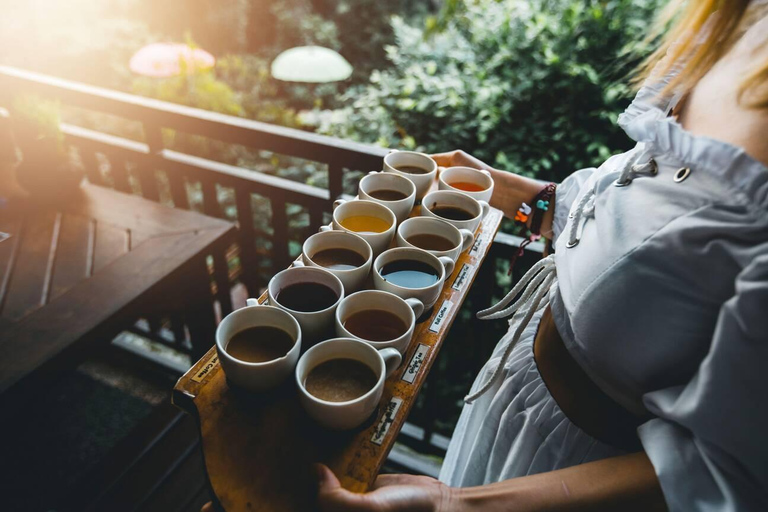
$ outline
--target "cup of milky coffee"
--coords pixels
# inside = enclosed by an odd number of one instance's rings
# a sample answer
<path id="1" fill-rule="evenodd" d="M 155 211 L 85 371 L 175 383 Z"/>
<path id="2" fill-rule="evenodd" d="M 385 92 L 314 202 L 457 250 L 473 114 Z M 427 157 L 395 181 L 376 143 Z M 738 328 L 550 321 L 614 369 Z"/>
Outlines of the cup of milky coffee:
<path id="1" fill-rule="evenodd" d="M 401 175 L 412 181 L 416 189 L 416 200 L 420 200 L 427 193 L 434 182 L 437 174 L 437 165 L 435 161 L 427 155 L 423 153 L 408 151 L 393 151 L 385 156 L 383 168 L 384 172 L 389 172 Z"/>
<path id="2" fill-rule="evenodd" d="M 369 244 L 361 237 L 350 232 L 330 230 L 314 234 L 305 241 L 302 248 L 301 260 L 294 262 L 294 266 L 310 266 L 324 268 L 340 279 L 347 294 L 358 290 L 362 288 L 369 273 L 372 264 L 373 254 Z"/>
<path id="3" fill-rule="evenodd" d="M 458 191 L 470 196 L 479 201 L 490 202 L 493 192 L 494 186 L 494 182 L 489 171 L 457 166 L 444 169 L 440 174 L 438 181 L 438 190 L 453 190 Z"/>
<path id="4" fill-rule="evenodd" d="M 253 391 L 265 390 L 276 386 L 286 378 L 294 368 L 299 357 L 302 339 L 299 323 L 290 314 L 276 307 L 257 305 L 239 309 L 226 316 L 219 325 L 216 332 L 216 346 L 221 365 L 228 379 L 233 383 L 243 388 Z"/>
<path id="5" fill-rule="evenodd" d="M 315 343 L 332 331 L 336 307 L 344 296 L 344 288 L 339 278 L 324 268 L 304 266 L 306 267 L 292 267 L 275 274 L 269 283 L 267 289 L 269 304 L 287 312 L 295 318 L 299 323 L 306 347 Z"/>
<path id="6" fill-rule="evenodd" d="M 336 338 L 319 343 L 311 348 L 300 358 L 295 371 L 301 404 L 308 414 L 320 424 L 330 429 L 339 430 L 351 429 L 360 425 L 370 417 L 381 400 L 385 379 L 395 371 L 401 362 L 401 353 L 392 347 L 377 350 L 370 345 L 351 338 Z"/>
<path id="7" fill-rule="evenodd" d="M 322 226 L 320 231 L 337 230 L 346 231 L 359 235 L 369 244 L 375 256 L 379 254 L 389 246 L 394 236 L 397 221 L 393 212 L 385 206 L 376 202 L 367 200 L 336 200 L 334 204 L 332 227 Z"/>
<path id="8" fill-rule="evenodd" d="M 445 221 L 435 218 L 422 216 L 408 219 L 398 226 L 396 238 L 398 247 L 414 247 L 425 250 L 436 256 L 446 256 L 456 262 L 460 254 L 472 246 L 474 242 L 474 234 L 466 229 L 459 229 Z"/>
<path id="9" fill-rule="evenodd" d="M 360 180 L 359 187 L 359 195 L 360 199 L 370 200 L 381 204 L 392 210 L 396 217 L 398 224 L 408 218 L 415 203 L 416 191 L 414 184 L 408 179 L 398 174 L 382 172 L 371 172 Z"/>
<path id="10" fill-rule="evenodd" d="M 373 265 L 373 279 L 375 289 L 390 292 L 404 299 L 415 298 L 422 302 L 425 309 L 431 308 L 438 299 L 445 280 L 454 270 L 454 262 L 451 258 L 444 256 L 438 257 L 424 250 L 412 247 L 398 247 L 386 251 L 376 258 Z"/>
<path id="11" fill-rule="evenodd" d="M 441 219 L 453 225 L 459 229 L 466 229 L 473 233 L 476 231 L 483 219 L 490 209 L 489 204 L 483 200 L 479 201 L 461 192 L 445 190 L 432 191 L 424 197 L 421 206 L 421 215 Z"/>
<path id="12" fill-rule="evenodd" d="M 391 347 L 397 349 L 401 354 L 405 352 L 412 338 L 416 320 L 424 312 L 424 306 L 418 299 L 410 298 L 405 300 L 391 293 L 377 290 L 364 290 L 350 295 L 344 298 L 339 305 L 336 312 L 336 334 L 341 337 L 357 338 L 368 343 L 376 349 Z"/>

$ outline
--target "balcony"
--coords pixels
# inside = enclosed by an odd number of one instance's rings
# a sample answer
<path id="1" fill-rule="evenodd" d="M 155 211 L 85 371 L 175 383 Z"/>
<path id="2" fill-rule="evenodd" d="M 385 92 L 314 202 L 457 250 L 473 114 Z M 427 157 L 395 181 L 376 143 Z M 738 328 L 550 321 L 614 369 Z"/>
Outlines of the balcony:
<path id="1" fill-rule="evenodd" d="M 209 303 L 217 319 L 243 305 L 245 297 L 259 295 L 271 276 L 288 265 L 299 254 L 302 240 L 328 222 L 333 199 L 356 192 L 356 182 L 364 173 L 379 169 L 387 149 L 144 98 L 0 65 L 0 107 L 5 107 L 21 91 L 55 99 L 80 113 L 61 126 L 67 144 L 83 165 L 90 183 L 135 195 L 179 209 L 192 210 L 237 223 L 237 243 L 207 256 Z M 111 447 L 61 498 L 61 509 L 164 510 L 171 502 L 177 510 L 193 510 L 207 498 L 195 424 L 170 407 L 166 400 L 153 404 L 153 411 Z M 491 352 L 500 334 L 498 325 L 470 322 L 474 312 L 487 306 L 508 288 L 507 262 L 521 240 L 500 232 L 456 323 L 388 462 L 388 469 L 435 475 L 457 415 L 463 390 Z M 150 381 L 160 389 L 171 382 L 213 344 L 191 340 L 182 314 L 151 311 L 115 339 L 104 357 L 112 367 Z M 179 140 L 180 136 L 195 137 L 251 154 L 258 163 L 249 169 L 168 146 L 168 139 Z M 139 127 L 136 138 L 116 135 L 92 119 L 118 119 Z M 316 184 L 307 184 L 282 171 L 285 164 L 311 166 Z M 535 243 L 515 269 L 515 278 L 538 258 L 543 248 Z M 8 110 L 0 111 L 0 124 L 9 122 Z"/>

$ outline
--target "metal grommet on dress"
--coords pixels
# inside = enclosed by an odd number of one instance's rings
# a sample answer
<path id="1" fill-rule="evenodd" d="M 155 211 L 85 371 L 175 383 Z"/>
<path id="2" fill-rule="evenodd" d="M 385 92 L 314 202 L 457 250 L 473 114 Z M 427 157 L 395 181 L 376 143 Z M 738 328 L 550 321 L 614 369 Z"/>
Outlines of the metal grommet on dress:
<path id="1" fill-rule="evenodd" d="M 623 182 L 621 182 L 617 179 L 614 183 L 615 186 L 618 187 L 624 187 L 629 185 L 632 181 L 633 180 L 629 179 Z"/>
<path id="2" fill-rule="evenodd" d="M 574 240 L 569 240 L 566 245 L 566 248 L 572 248 L 579 244 L 580 239 L 576 239 Z"/>
<path id="3" fill-rule="evenodd" d="M 656 159 L 652 159 L 648 162 L 651 164 L 651 168 L 649 172 L 650 176 L 655 176 L 659 173 L 658 167 L 658 165 L 655 160 Z"/>
<path id="4" fill-rule="evenodd" d="M 688 167 L 684 167 L 677 170 L 673 178 L 673 182 L 679 183 L 683 181 L 690 175 L 691 171 L 692 170 Z"/>

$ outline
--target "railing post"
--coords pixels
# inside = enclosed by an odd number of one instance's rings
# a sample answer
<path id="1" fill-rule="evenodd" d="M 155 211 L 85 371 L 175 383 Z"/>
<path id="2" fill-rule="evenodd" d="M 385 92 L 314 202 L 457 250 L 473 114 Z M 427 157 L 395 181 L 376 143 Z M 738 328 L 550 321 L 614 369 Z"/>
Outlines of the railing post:
<path id="1" fill-rule="evenodd" d="M 343 168 L 340 164 L 334 163 L 328 163 L 328 172 L 329 192 L 331 203 L 340 197 L 343 193 Z"/>
<path id="2" fill-rule="evenodd" d="M 159 194 L 157 184 L 157 179 L 155 174 L 157 167 L 154 163 L 163 150 L 162 141 L 162 137 L 160 129 L 157 125 L 144 122 L 143 125 L 145 139 L 149 149 L 151 163 L 146 165 L 142 164 L 139 165 L 139 178 L 141 185 L 142 195 L 146 198 L 156 202 L 159 201 Z"/>
<path id="3" fill-rule="evenodd" d="M 276 195 L 270 198 L 272 214 L 272 223 L 273 231 L 272 240 L 273 270 L 275 272 L 287 266 L 290 262 L 288 246 L 288 222 L 286 210 L 286 203 L 284 198 L 281 193 L 280 197 Z"/>
<path id="4" fill-rule="evenodd" d="M 104 180 L 99 168 L 99 164 L 94 151 L 88 149 L 84 146 L 80 146 L 80 157 L 85 169 L 87 178 L 89 182 L 95 185 L 104 186 Z"/>
<path id="5" fill-rule="evenodd" d="M 254 296 L 258 294 L 255 269 L 256 265 L 256 255 L 254 247 L 255 239 L 253 221 L 253 215 L 251 203 L 252 196 L 249 191 L 242 190 L 235 188 L 235 196 L 240 239 L 239 243 L 240 249 L 240 258 L 242 273 L 242 279 L 249 293 Z"/>
<path id="6" fill-rule="evenodd" d="M 125 161 L 122 157 L 113 155 L 109 157 L 110 167 L 110 172 L 113 179 L 115 189 L 128 194 L 132 193 Z"/>

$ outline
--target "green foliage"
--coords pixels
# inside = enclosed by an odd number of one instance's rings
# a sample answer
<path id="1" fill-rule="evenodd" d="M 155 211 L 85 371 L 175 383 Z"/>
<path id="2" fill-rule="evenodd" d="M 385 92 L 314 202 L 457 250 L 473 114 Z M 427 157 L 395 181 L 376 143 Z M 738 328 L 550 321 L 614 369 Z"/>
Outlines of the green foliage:
<path id="1" fill-rule="evenodd" d="M 21 94 L 14 98 L 11 104 L 11 117 L 17 141 L 23 145 L 41 140 L 55 144 L 55 150 L 61 154 L 65 154 L 64 138 L 60 128 L 61 115 L 59 102 L 45 99 L 33 94 Z"/>
<path id="2" fill-rule="evenodd" d="M 369 85 L 350 90 L 345 97 L 349 106 L 329 119 L 343 121 L 327 123 L 319 128 L 325 133 L 386 146 L 441 151 L 462 148 L 501 169 L 547 179 L 561 179 L 575 169 L 599 163 L 613 152 L 625 148 L 630 141 L 614 126 L 617 115 L 625 108 L 631 95 L 629 89 L 621 83 L 633 63 L 622 56 L 622 50 L 632 41 L 639 40 L 656 6 L 656 0 L 499 0 L 467 0 L 462 3 L 449 2 L 450 13 L 442 22 L 432 21 L 429 29 L 415 28 L 397 17 L 392 21 L 397 44 L 386 48 L 392 68 L 371 73 Z"/>

